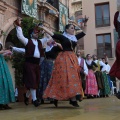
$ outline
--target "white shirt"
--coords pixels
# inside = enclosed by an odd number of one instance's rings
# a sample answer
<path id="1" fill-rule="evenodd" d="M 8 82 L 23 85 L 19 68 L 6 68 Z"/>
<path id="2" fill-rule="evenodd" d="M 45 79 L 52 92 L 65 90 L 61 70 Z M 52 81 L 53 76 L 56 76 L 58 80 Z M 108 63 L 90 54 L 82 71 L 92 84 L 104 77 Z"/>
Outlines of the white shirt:
<path id="1" fill-rule="evenodd" d="M 17 26 L 16 28 L 17 34 L 18 39 L 26 46 L 28 42 L 28 39 L 24 37 L 23 32 L 21 27 Z M 35 45 L 35 49 L 33 57 L 34 56 L 36 58 L 40 58 L 40 53 L 38 47 L 38 41 L 34 39 L 32 39 L 33 44 Z M 43 47 L 45 43 L 46 44 L 48 40 L 48 38 L 46 37 L 41 39 L 40 40 L 42 44 Z"/>
<path id="2" fill-rule="evenodd" d="M 101 69 L 102 72 L 106 70 L 106 64 L 101 61 L 98 60 L 93 61 L 97 64 L 98 62 L 99 61 L 99 65 L 102 66 L 102 71 Z"/>
<path id="3" fill-rule="evenodd" d="M 84 61 L 84 66 L 83 70 L 84 68 L 84 72 L 87 76 L 88 74 L 88 70 L 85 60 Z M 79 67 L 81 62 L 81 57 L 78 57 L 78 61 Z"/>
<path id="4" fill-rule="evenodd" d="M 21 53 L 25 54 L 23 53 L 25 53 L 25 49 L 23 48 L 12 47 L 12 52 Z"/>

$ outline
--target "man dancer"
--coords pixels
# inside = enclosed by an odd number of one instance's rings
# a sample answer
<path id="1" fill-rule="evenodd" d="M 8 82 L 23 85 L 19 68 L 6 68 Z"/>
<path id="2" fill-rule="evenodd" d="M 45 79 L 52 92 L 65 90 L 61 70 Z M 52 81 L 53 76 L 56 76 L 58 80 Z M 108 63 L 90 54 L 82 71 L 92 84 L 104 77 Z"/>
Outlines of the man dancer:
<path id="1" fill-rule="evenodd" d="M 24 97 L 25 97 L 25 100 L 24 101 L 27 106 L 28 104 L 28 99 L 30 95 L 31 94 L 34 106 L 36 107 L 40 105 L 41 104 L 37 101 L 36 94 L 36 89 L 38 88 L 40 77 L 40 68 L 39 64 L 40 60 L 41 59 L 39 58 L 44 56 L 44 52 L 42 46 L 43 45 L 47 42 L 48 39 L 52 39 L 51 38 L 50 36 L 47 40 L 47 38 L 44 38 L 40 40 L 38 40 L 39 32 L 40 32 L 35 26 L 35 28 L 30 30 L 29 33 L 29 35 L 32 37 L 29 39 L 24 37 L 21 26 L 21 18 L 18 18 L 14 23 L 15 27 L 16 25 L 17 36 L 20 41 L 25 45 L 25 61 L 23 75 L 23 80 L 26 87 L 29 91 L 27 91 L 27 92 Z"/>

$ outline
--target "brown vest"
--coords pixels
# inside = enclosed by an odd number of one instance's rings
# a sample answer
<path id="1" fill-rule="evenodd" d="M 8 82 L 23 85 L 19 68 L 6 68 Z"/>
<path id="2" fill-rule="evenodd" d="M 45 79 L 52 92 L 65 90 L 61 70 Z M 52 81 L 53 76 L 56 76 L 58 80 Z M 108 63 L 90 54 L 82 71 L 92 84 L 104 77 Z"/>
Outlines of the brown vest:
<path id="1" fill-rule="evenodd" d="M 25 57 L 29 58 L 27 57 L 33 57 L 34 56 L 35 46 L 32 41 L 31 38 L 29 41 L 28 39 L 28 43 L 25 48 Z M 44 55 L 44 51 L 42 47 L 42 44 L 40 40 L 36 40 L 38 41 L 38 48 L 40 53 L 40 57 L 43 57 Z"/>

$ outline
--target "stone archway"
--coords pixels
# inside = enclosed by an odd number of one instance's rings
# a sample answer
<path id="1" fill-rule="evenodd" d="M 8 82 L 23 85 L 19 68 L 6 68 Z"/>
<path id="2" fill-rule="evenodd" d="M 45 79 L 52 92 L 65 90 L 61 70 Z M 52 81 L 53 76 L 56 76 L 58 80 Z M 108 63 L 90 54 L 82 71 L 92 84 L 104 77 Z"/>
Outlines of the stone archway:
<path id="1" fill-rule="evenodd" d="M 6 25 L 1 28 L 1 31 L 2 29 L 5 33 L 5 35 L 2 35 L 0 39 L 1 39 L 2 44 L 3 42 L 3 47 L 5 47 L 5 45 L 6 39 L 11 30 L 15 28 L 14 27 L 13 23 L 17 18 L 18 17 L 13 17 L 9 19 L 8 19 L 7 23 L 4 24 Z"/>
<path id="2" fill-rule="evenodd" d="M 9 19 L 8 20 L 6 24 L 5 22 L 5 27 L 3 24 L 3 27 L 1 29 L 4 31 L 5 35 L 2 35 L 0 38 L 0 39 L 3 44 L 4 49 L 5 47 L 6 40 L 10 32 L 15 28 L 13 24 L 13 23 L 17 18 L 18 17 L 13 17 Z M 15 87 L 15 83 L 14 70 L 12 67 L 12 65 L 10 61 L 6 62 L 8 63 L 8 65 L 12 78 L 14 87 Z"/>

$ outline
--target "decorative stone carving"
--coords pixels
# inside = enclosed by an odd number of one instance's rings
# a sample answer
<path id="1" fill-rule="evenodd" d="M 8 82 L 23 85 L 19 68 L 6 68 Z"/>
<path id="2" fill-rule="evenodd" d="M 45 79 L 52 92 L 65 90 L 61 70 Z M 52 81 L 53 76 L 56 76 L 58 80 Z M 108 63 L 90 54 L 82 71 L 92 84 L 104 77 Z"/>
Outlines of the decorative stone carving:
<path id="1" fill-rule="evenodd" d="M 4 13 L 7 9 L 7 8 L 1 5 L 0 6 L 0 13 L 3 14 L 4 14 Z"/>

